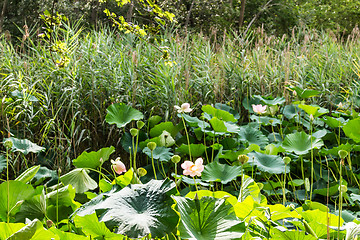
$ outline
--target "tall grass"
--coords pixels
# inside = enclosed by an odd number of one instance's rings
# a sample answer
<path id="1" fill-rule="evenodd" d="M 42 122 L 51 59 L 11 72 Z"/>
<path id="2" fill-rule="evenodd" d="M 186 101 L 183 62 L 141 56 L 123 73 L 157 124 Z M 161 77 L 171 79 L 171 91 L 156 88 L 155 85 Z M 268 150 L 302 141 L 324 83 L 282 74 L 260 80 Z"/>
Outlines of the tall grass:
<path id="1" fill-rule="evenodd" d="M 7 137 L 7 120 L 12 134 L 20 138 L 27 138 L 48 148 L 45 158 L 55 166 L 65 168 L 69 167 L 70 161 L 84 150 L 96 150 L 104 146 L 119 145 L 119 131 L 105 123 L 106 108 L 113 102 L 119 101 L 136 107 L 147 115 L 157 113 L 169 120 L 174 116 L 173 105 L 189 102 L 199 108 L 203 104 L 220 102 L 232 104 L 240 113 L 242 99 L 251 94 L 291 97 L 286 85 L 291 85 L 321 90 L 321 96 L 309 101 L 330 107 L 337 102 L 352 101 L 358 94 L 358 78 L 354 65 L 360 52 L 359 38 L 359 29 L 354 29 L 352 34 L 346 39 L 338 38 L 330 32 L 301 29 L 294 30 L 292 36 L 280 38 L 268 35 L 260 28 L 244 37 L 233 33 L 219 36 L 214 32 L 212 36 L 207 37 L 200 34 L 183 37 L 175 32 L 168 32 L 160 39 L 153 41 L 155 46 L 168 47 L 176 64 L 172 66 L 166 65 L 157 49 L 133 36 L 120 33 L 107 29 L 96 31 L 84 31 L 78 26 L 65 25 L 64 30 L 57 33 L 55 38 L 64 41 L 68 48 L 69 64 L 64 67 L 57 67 L 56 61 L 59 57 L 56 52 L 51 52 L 47 44 L 37 37 L 37 33 L 25 34 L 21 44 L 14 46 L 4 36 L 0 36 L 0 95 L 2 100 L 1 107 L 0 125 L 2 137 Z M 30 97 L 16 98 L 10 94 L 16 90 L 35 96 L 38 101 L 32 101 Z"/>

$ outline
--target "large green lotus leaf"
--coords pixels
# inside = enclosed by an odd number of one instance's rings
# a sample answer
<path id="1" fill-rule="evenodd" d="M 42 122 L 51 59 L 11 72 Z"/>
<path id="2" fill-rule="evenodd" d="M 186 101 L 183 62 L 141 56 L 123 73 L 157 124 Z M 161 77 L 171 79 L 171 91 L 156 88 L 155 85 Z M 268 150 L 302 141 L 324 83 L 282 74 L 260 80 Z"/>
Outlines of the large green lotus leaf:
<path id="1" fill-rule="evenodd" d="M 35 191 L 32 186 L 18 181 L 16 181 L 10 180 L 12 181 L 0 183 L 0 218 L 4 221 L 8 220 L 7 219 L 8 196 L 8 183 L 9 185 L 9 205 L 11 212 L 10 211 L 10 216 L 12 216 L 16 214 L 20 208 L 22 202 L 27 199 L 31 198 L 35 193 Z"/>
<path id="2" fill-rule="evenodd" d="M 352 145 L 348 143 L 344 144 L 342 144 L 336 147 L 334 147 L 330 149 L 321 149 L 320 153 L 324 155 L 330 154 L 336 157 L 340 156 L 338 154 L 338 153 L 340 150 L 344 150 L 348 152 L 351 152 L 353 148 L 353 145 Z"/>
<path id="3" fill-rule="evenodd" d="M 26 170 L 19 176 L 14 180 L 19 181 L 24 183 L 27 183 L 31 181 L 34 177 L 40 168 L 40 165 L 35 165 L 37 166 L 34 166 Z"/>
<path id="4" fill-rule="evenodd" d="M 227 131 L 227 129 L 224 123 L 225 122 L 215 117 L 213 117 L 210 121 L 210 123 L 212 127 L 214 132 L 225 134 Z"/>
<path id="5" fill-rule="evenodd" d="M 76 189 L 76 193 L 83 193 L 89 190 L 94 190 L 98 185 L 88 174 L 88 170 L 81 168 L 78 168 L 74 169 L 68 173 L 60 177 L 60 180 L 65 186 L 71 184 Z"/>
<path id="6" fill-rule="evenodd" d="M 244 127 L 240 127 L 240 130 L 238 134 L 239 135 L 238 139 L 242 142 L 250 144 L 248 145 L 255 144 L 261 147 L 265 147 L 268 143 L 269 141 L 267 137 L 259 130 L 255 128 L 248 126 Z"/>
<path id="7" fill-rule="evenodd" d="M 324 116 L 321 120 L 325 122 L 329 127 L 333 128 L 337 128 L 341 127 L 346 123 L 345 119 L 341 117 L 339 118 L 335 118 L 328 116 Z"/>
<path id="8" fill-rule="evenodd" d="M 37 153 L 46 149 L 43 147 L 38 146 L 37 144 L 33 143 L 27 139 L 20 139 L 12 137 L 8 138 L 6 138 L 3 140 L 4 142 L 10 140 L 13 144 L 12 149 L 10 149 L 14 152 L 20 152 L 26 155 L 31 152 L 33 153 Z"/>
<path id="9" fill-rule="evenodd" d="M 261 199 L 260 193 L 260 189 L 257 184 L 250 176 L 244 175 L 243 182 L 241 182 L 240 190 L 239 191 L 238 202 L 241 202 L 245 200 L 248 196 L 252 196 L 255 201 L 259 203 L 260 203 Z"/>
<path id="10" fill-rule="evenodd" d="M 191 127 L 198 127 L 203 131 L 206 129 L 204 128 L 208 128 L 211 126 L 206 122 L 201 120 L 196 117 L 192 117 L 186 114 L 180 114 L 176 115 L 180 118 L 183 117 L 187 124 Z"/>
<path id="11" fill-rule="evenodd" d="M 215 103 L 215 108 L 218 109 L 226 111 L 232 114 L 233 115 L 235 119 L 240 119 L 240 116 L 238 112 L 233 109 L 233 108 L 228 105 L 220 103 Z"/>
<path id="12" fill-rule="evenodd" d="M 286 118 L 290 120 L 295 118 L 297 119 L 299 114 L 299 112 L 301 116 L 305 114 L 304 110 L 301 109 L 296 106 L 298 105 L 286 105 L 283 110 L 283 113 Z"/>
<path id="13" fill-rule="evenodd" d="M 5 156 L 1 155 L 0 156 L 0 174 L 7 166 L 7 161 Z"/>
<path id="14" fill-rule="evenodd" d="M 234 206 L 237 202 L 237 198 L 227 192 L 223 191 L 215 191 L 215 192 L 207 190 L 198 190 L 200 191 L 190 192 L 184 197 L 193 199 L 197 198 L 200 199 L 203 197 L 212 197 L 218 199 L 224 198 L 227 202 Z"/>
<path id="15" fill-rule="evenodd" d="M 177 225 L 179 218 L 175 211 L 171 207 L 173 201 L 170 196 L 176 193 L 175 183 L 167 179 L 162 181 L 158 180 L 152 180 L 146 184 L 136 184 L 130 185 L 119 191 L 117 190 L 111 191 L 93 199 L 81 207 L 75 214 L 82 216 L 93 213 L 96 209 L 99 214 L 99 221 L 105 222 L 106 226 L 117 233 L 125 235 L 131 238 L 138 238 L 143 237 L 151 233 L 152 238 L 161 238 L 166 234 L 172 232 Z"/>
<path id="16" fill-rule="evenodd" d="M 202 144 L 190 144 L 190 149 L 192 158 L 193 157 L 198 157 L 202 156 L 206 149 L 206 146 Z M 188 145 L 182 144 L 180 147 L 176 148 L 176 152 L 179 152 L 183 154 L 189 154 L 189 147 Z"/>
<path id="17" fill-rule="evenodd" d="M 55 235 L 59 237 L 60 240 L 89 240 L 89 238 L 84 236 L 72 233 L 66 232 L 64 232 L 54 227 L 53 227 L 48 230 L 49 231 L 50 231 L 55 234 Z"/>
<path id="18" fill-rule="evenodd" d="M 45 180 L 49 179 L 49 181 L 56 181 L 57 183 L 58 176 L 56 170 L 51 170 L 45 167 L 40 167 L 40 168 L 37 172 L 33 178 L 34 185 L 39 185 L 39 184 L 44 182 Z"/>
<path id="19" fill-rule="evenodd" d="M 173 197 L 177 203 L 176 206 L 177 210 L 180 214 L 180 224 L 179 222 L 178 230 L 182 239 L 197 240 L 211 240 L 209 239 L 223 240 L 240 239 L 245 231 L 245 223 L 241 222 L 235 215 L 233 206 L 225 201 L 225 199 L 218 199 L 210 197 L 203 197 L 200 199 L 192 199 L 176 196 Z"/>
<path id="20" fill-rule="evenodd" d="M 171 152 L 171 148 L 161 147 L 156 147 L 153 151 L 153 158 L 162 161 L 168 162 L 174 154 Z M 151 150 L 147 147 L 143 149 L 143 153 L 144 153 L 149 157 L 151 158 Z"/>
<path id="21" fill-rule="evenodd" d="M 353 140 L 357 143 L 359 143 L 360 141 L 360 118 L 355 119 L 351 120 L 350 121 L 346 123 L 346 124 L 343 128 L 343 130 L 346 135 L 347 136 Z"/>
<path id="22" fill-rule="evenodd" d="M 82 154 L 72 161 L 73 165 L 78 168 L 90 168 L 95 169 L 99 167 L 103 163 L 109 159 L 110 155 L 114 152 L 115 152 L 115 148 L 112 146 L 110 147 L 101 149 L 96 152 L 94 151 L 87 153 L 89 152 L 84 151 Z"/>
<path id="23" fill-rule="evenodd" d="M 296 91 L 296 92 L 299 97 L 299 98 L 304 99 L 305 99 L 319 95 L 321 92 L 321 91 L 310 89 L 303 89 L 299 87 L 290 87 L 288 88 L 292 90 L 292 91 Z"/>
<path id="24" fill-rule="evenodd" d="M 241 167 L 239 166 L 232 166 L 225 164 L 221 164 L 217 161 L 215 161 L 205 166 L 201 176 L 202 180 L 209 182 L 221 182 L 222 184 L 226 184 L 231 181 L 236 179 L 237 177 L 241 175 Z"/>
<path id="25" fill-rule="evenodd" d="M 306 154 L 312 149 L 320 149 L 324 144 L 322 140 L 311 136 L 302 131 L 303 132 L 292 133 L 294 134 L 288 134 L 285 138 L 282 144 L 282 146 L 286 151 L 293 152 L 298 155 L 302 155 Z"/>
<path id="26" fill-rule="evenodd" d="M 25 226 L 25 224 L 23 223 L 12 223 L 0 222 L 0 240 L 5 240 L 14 233 L 16 232 Z"/>
<path id="27" fill-rule="evenodd" d="M 329 112 L 327 109 L 319 107 L 320 106 L 314 106 L 302 104 L 299 104 L 298 106 L 299 108 L 304 110 L 308 115 L 313 115 L 314 118 L 319 117 Z"/>
<path id="28" fill-rule="evenodd" d="M 120 128 L 124 127 L 133 120 L 138 120 L 143 119 L 144 115 L 139 111 L 135 109 L 130 106 L 126 105 L 123 103 L 117 103 L 110 105 L 107 109 L 107 114 L 105 118 L 106 122 L 110 124 L 116 124 L 117 127 Z"/>
<path id="29" fill-rule="evenodd" d="M 29 199 L 25 200 L 22 204 L 20 209 L 16 216 L 16 218 L 17 222 L 25 220 L 27 218 L 31 220 L 36 219 L 42 219 L 45 217 L 47 209 L 47 205 L 45 193 L 45 192 L 42 185 L 41 187 L 42 189 L 41 193 L 36 195 Z"/>
<path id="30" fill-rule="evenodd" d="M 60 238 L 56 236 L 53 232 L 45 230 L 42 224 L 38 219 L 35 219 L 29 223 L 25 226 L 10 236 L 7 240 L 25 240 L 29 239 L 34 240 L 40 240 L 49 239 L 60 240 Z"/>
<path id="31" fill-rule="evenodd" d="M 330 229 L 330 236 L 336 236 L 337 230 L 334 229 L 337 228 L 339 221 L 339 217 L 334 214 L 325 212 L 317 209 L 318 210 L 310 210 L 299 212 L 299 214 L 305 219 L 303 220 L 307 222 L 307 226 L 302 223 L 303 222 L 295 221 L 291 221 L 295 226 L 307 232 L 316 236 L 320 239 L 326 239 L 327 235 L 328 226 L 330 226 L 329 231 Z M 344 222 L 342 218 L 340 218 L 340 226 L 342 226 Z M 339 238 L 342 239 L 344 238 Z"/>
<path id="32" fill-rule="evenodd" d="M 115 240 L 117 239 L 119 240 L 124 239 L 124 236 L 111 232 L 106 226 L 104 222 L 99 222 L 99 221 L 95 213 L 94 213 L 90 215 L 81 216 L 77 215 L 74 217 L 74 222 L 76 227 L 82 229 L 82 230 L 87 236 L 91 236 L 91 239 L 111 239 Z"/>
<path id="33" fill-rule="evenodd" d="M 237 121 L 233 115 L 229 112 L 219 109 L 217 109 L 213 107 L 210 105 L 205 105 L 202 107 L 202 111 L 212 116 L 224 121 L 234 122 L 238 122 Z"/>
<path id="34" fill-rule="evenodd" d="M 285 164 L 281 157 L 276 155 L 269 155 L 257 152 L 248 153 L 249 160 L 248 163 L 253 166 L 255 165 L 260 171 L 267 172 L 271 174 L 281 174 L 285 173 Z M 289 172 L 290 170 L 289 166 L 286 166 L 286 172 Z"/>
<path id="35" fill-rule="evenodd" d="M 308 234 L 304 231 L 295 230 L 291 230 L 281 231 L 273 227 L 271 233 L 272 239 L 295 240 L 314 240 L 318 239 L 309 234 Z"/>
<path id="36" fill-rule="evenodd" d="M 152 138 L 160 136 L 163 132 L 164 131 L 166 131 L 171 134 L 172 137 L 175 137 L 179 130 L 178 129 L 176 126 L 174 126 L 172 122 L 163 122 L 159 124 L 158 124 L 151 129 L 150 131 L 150 135 Z"/>
<path id="37" fill-rule="evenodd" d="M 46 198 L 49 204 L 56 206 L 57 204 L 63 206 L 69 206 L 73 208 L 74 209 L 78 207 L 79 203 L 77 203 L 74 201 L 76 190 L 75 188 L 70 185 L 67 185 L 63 187 L 52 191 L 46 194 Z"/>

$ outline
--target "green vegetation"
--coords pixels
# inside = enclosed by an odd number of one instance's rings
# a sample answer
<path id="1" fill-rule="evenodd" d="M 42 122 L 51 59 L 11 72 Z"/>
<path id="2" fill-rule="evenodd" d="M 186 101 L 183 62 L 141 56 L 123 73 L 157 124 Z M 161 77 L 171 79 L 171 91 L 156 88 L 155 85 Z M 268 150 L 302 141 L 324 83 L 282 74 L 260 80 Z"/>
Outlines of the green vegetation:
<path id="1" fill-rule="evenodd" d="M 356 239 L 360 232 L 360 116 L 359 75 L 360 30 L 354 24 L 358 14 L 357 0 L 315 1 L 262 0 L 244 1 L 183 0 L 163 2 L 118 0 L 114 2 L 93 0 L 60 2 L 47 0 L 17 8 L 23 0 L 4 0 L 0 10 L 0 240 L 87 239 L 296 239 Z M 43 14 L 29 16 L 19 38 L 10 21 L 23 25 L 19 15 L 31 8 Z"/>

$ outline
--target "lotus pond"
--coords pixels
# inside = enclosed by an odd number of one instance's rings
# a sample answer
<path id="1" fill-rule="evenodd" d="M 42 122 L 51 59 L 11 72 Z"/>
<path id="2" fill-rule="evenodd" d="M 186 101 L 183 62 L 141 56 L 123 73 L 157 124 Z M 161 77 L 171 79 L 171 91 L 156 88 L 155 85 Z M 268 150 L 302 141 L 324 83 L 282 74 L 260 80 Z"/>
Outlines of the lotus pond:
<path id="1" fill-rule="evenodd" d="M 360 114 L 345 104 L 339 103 L 332 111 L 319 106 L 306 104 L 306 99 L 318 95 L 317 91 L 290 87 L 294 100 L 288 104 L 283 97 L 273 98 L 256 95 L 243 100 L 242 105 L 248 112 L 249 116 L 247 123 L 239 123 L 240 115 L 230 105 L 218 103 L 213 105 L 191 106 L 185 103 L 174 107 L 177 116 L 169 121 L 158 115 L 145 116 L 140 111 L 123 103 L 114 103 L 107 108 L 106 123 L 112 125 L 119 137 L 118 145 L 81 153 L 76 159 L 70 159 L 71 171 L 54 170 L 38 159 L 50 149 L 34 143 L 29 139 L 21 139 L 13 136 L 3 139 L 3 150 L 0 156 L 0 168 L 2 179 L 0 186 L 0 240 L 13 239 L 78 239 L 276 239 L 356 239 L 360 231 L 360 165 Z M 121 156 L 115 154 L 115 150 L 122 152 Z M 18 174 L 21 168 L 27 169 Z"/>

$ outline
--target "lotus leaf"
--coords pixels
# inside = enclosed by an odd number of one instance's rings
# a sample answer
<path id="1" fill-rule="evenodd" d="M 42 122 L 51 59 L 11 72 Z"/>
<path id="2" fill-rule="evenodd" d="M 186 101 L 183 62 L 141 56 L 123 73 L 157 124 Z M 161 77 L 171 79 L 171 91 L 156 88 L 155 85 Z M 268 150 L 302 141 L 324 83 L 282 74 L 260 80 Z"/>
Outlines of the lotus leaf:
<path id="1" fill-rule="evenodd" d="M 4 142 L 9 140 L 10 141 L 13 143 L 12 149 L 10 149 L 14 152 L 20 152 L 26 155 L 31 152 L 33 153 L 37 153 L 46 149 L 43 147 L 38 146 L 37 144 L 33 143 L 27 139 L 20 139 L 12 137 L 9 138 L 6 138 L 3 140 Z"/>
<path id="2" fill-rule="evenodd" d="M 130 185 L 120 190 L 116 189 L 98 196 L 82 206 L 75 214 L 81 216 L 92 214 L 96 210 L 99 215 L 99 221 L 105 223 L 108 228 L 116 233 L 126 235 L 131 238 L 138 238 L 143 237 L 151 233 L 152 238 L 160 238 L 169 233 L 177 226 L 179 218 L 175 211 L 171 207 L 173 201 L 169 195 L 176 193 L 175 183 L 167 179 L 162 181 L 158 180 L 152 180 L 146 184 L 136 184 Z"/>
<path id="3" fill-rule="evenodd" d="M 264 135 L 263 135 L 261 131 L 252 127 L 248 126 L 244 127 L 240 127 L 239 135 L 238 139 L 242 142 L 250 144 L 248 145 L 255 144 L 261 147 L 265 147 L 268 143 L 268 138 Z"/>
<path id="4" fill-rule="evenodd" d="M 234 210 L 231 204 L 226 203 L 225 199 L 217 199 L 210 197 L 203 197 L 200 199 L 192 199 L 175 196 L 173 197 L 177 203 L 176 207 L 181 216 L 178 230 L 182 239 L 197 240 L 207 240 L 212 239 L 223 240 L 240 239 L 245 231 L 245 224 L 237 219 L 235 215 Z"/>
<path id="5" fill-rule="evenodd" d="M 212 116 L 210 118 L 209 120 L 214 117 L 215 117 L 221 120 L 229 122 L 237 122 L 237 121 L 233 115 L 229 112 L 219 109 L 217 109 L 213 107 L 210 105 L 205 105 L 202 107 L 202 111 Z"/>
<path id="6" fill-rule="evenodd" d="M 202 144 L 190 144 L 190 149 L 192 157 L 198 157 L 202 156 L 206 149 L 206 146 Z M 176 152 L 179 152 L 183 154 L 189 154 L 189 149 L 188 145 L 182 144 L 180 147 L 176 148 Z"/>
<path id="7" fill-rule="evenodd" d="M 90 168 L 95 169 L 102 165 L 105 161 L 107 161 L 112 153 L 115 152 L 115 148 L 112 146 L 110 147 L 101 149 L 96 152 L 94 151 L 87 153 L 89 152 L 84 151 L 82 154 L 72 161 L 74 166 L 78 168 Z"/>
<path id="8" fill-rule="evenodd" d="M 215 161 L 206 165 L 205 164 L 204 170 L 202 173 L 202 180 L 209 182 L 221 182 L 222 184 L 226 184 L 231 181 L 236 179 L 237 177 L 241 175 L 241 167 L 239 166 L 231 166 L 226 164 L 222 164 L 217 161 Z"/>
<path id="9" fill-rule="evenodd" d="M 10 180 L 12 181 L 0 183 L 0 218 L 4 221 L 8 220 L 7 219 L 8 196 L 8 183 L 9 185 L 9 206 L 11 210 L 10 215 L 11 216 L 15 215 L 18 211 L 20 209 L 21 203 L 25 200 L 30 199 L 35 193 L 35 191 L 31 185 L 26 184 L 22 182 L 16 181 Z"/>
<path id="10" fill-rule="evenodd" d="M 281 157 L 276 155 L 270 155 L 264 154 L 257 152 L 252 152 L 248 154 L 249 158 L 249 159 L 248 163 L 253 166 L 257 166 L 257 167 L 260 171 L 267 172 L 271 174 L 281 174 L 285 173 L 285 164 Z M 289 166 L 286 166 L 286 172 L 289 172 L 290 170 Z"/>
<path id="11" fill-rule="evenodd" d="M 347 136 L 353 140 L 357 143 L 359 143 L 360 141 L 360 118 L 355 119 L 351 120 L 350 121 L 346 123 L 346 124 L 343 128 L 343 130 L 346 135 Z"/>
<path id="12" fill-rule="evenodd" d="M 171 148 L 161 147 L 156 147 L 153 152 L 153 157 L 154 159 L 158 159 L 159 161 L 163 161 L 168 162 L 174 154 L 171 152 Z M 151 157 L 151 150 L 147 147 L 143 149 L 143 153 L 144 153 L 149 157 Z"/>
<path id="13" fill-rule="evenodd" d="M 124 127 L 133 120 L 139 120 L 144 118 L 143 114 L 139 111 L 135 109 L 130 106 L 128 106 L 123 103 L 117 103 L 110 105 L 107 109 L 107 114 L 105 118 L 106 122 L 110 124 L 116 124 L 117 127 L 120 128 Z"/>
<path id="14" fill-rule="evenodd" d="M 83 193 L 89 190 L 93 190 L 93 189 L 97 188 L 98 184 L 88 175 L 88 170 L 81 168 L 78 168 L 74 169 L 68 173 L 60 177 L 61 182 L 65 185 L 71 184 L 76 189 L 76 193 Z"/>
<path id="15" fill-rule="evenodd" d="M 311 149 L 320 149 L 324 144 L 322 140 L 311 136 L 302 131 L 303 132 L 299 132 L 287 135 L 282 144 L 282 147 L 286 150 L 290 152 L 293 152 L 298 155 L 304 155 L 308 153 Z"/>
<path id="16" fill-rule="evenodd" d="M 124 239 L 124 236 L 111 232 L 106 226 L 104 222 L 99 222 L 99 221 L 95 213 L 94 213 L 90 215 L 80 216 L 78 215 L 74 217 L 74 222 L 77 228 L 81 228 L 82 230 L 86 235 L 91 237 L 91 239 L 109 239 L 114 240 L 118 239 L 119 240 Z"/>
<path id="17" fill-rule="evenodd" d="M 178 129 L 176 126 L 174 126 L 172 122 L 163 122 L 153 127 L 150 131 L 150 136 L 153 137 L 151 138 L 160 136 L 163 132 L 164 131 L 166 131 L 171 134 L 172 137 L 175 137 L 179 130 Z"/>

